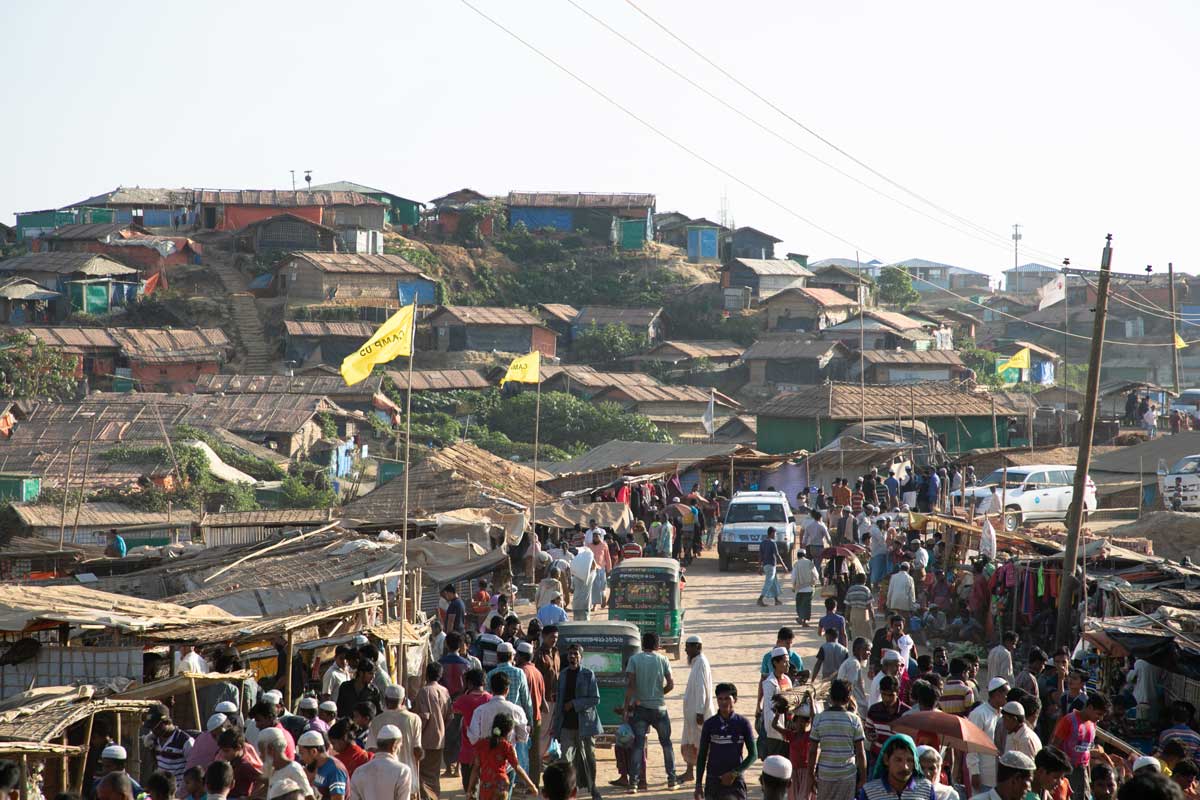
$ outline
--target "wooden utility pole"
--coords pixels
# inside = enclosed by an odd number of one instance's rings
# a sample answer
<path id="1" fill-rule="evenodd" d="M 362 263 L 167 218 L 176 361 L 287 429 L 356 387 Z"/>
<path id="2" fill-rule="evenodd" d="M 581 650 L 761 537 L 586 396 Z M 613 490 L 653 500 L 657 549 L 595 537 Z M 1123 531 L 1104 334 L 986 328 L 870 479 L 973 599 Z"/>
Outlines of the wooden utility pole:
<path id="1" fill-rule="evenodd" d="M 1172 333 L 1171 340 L 1173 392 L 1177 395 L 1180 393 L 1180 366 L 1179 349 L 1176 345 L 1178 338 L 1178 327 L 1176 303 L 1176 292 L 1173 274 L 1173 263 L 1168 263 L 1169 291 L 1169 303 L 1171 318 L 1171 329 Z"/>
<path id="2" fill-rule="evenodd" d="M 1056 631 L 1056 647 L 1069 645 L 1076 604 L 1075 593 L 1078 581 L 1075 576 L 1079 550 L 1080 534 L 1085 508 L 1085 495 L 1098 407 L 1099 386 L 1112 260 L 1111 234 L 1108 234 L 1103 251 L 1098 283 L 1094 322 L 1084 401 L 1081 417 L 1080 436 L 1073 491 L 1067 518 L 1067 536 L 1063 559 L 1063 585 L 1059 604 Z"/>

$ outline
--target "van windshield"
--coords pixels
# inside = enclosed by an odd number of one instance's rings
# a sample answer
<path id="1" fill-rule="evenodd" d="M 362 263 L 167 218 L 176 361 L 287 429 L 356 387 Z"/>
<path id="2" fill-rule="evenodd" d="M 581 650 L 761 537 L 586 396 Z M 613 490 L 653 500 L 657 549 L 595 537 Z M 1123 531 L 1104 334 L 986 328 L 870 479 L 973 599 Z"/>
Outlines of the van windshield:
<path id="1" fill-rule="evenodd" d="M 1007 488 L 1020 488 L 1025 482 L 1030 473 L 1024 471 L 1008 470 L 1007 475 Z M 982 484 L 986 486 L 990 486 L 994 485 L 1000 487 L 1004 481 L 1004 474 L 1002 470 L 996 470 L 983 479 Z"/>
<path id="2" fill-rule="evenodd" d="M 1170 471 L 1172 474 L 1195 474 L 1200 473 L 1200 456 L 1193 455 L 1185 457 L 1175 464 Z"/>
<path id="3" fill-rule="evenodd" d="M 753 522 L 786 522 L 786 515 L 782 505 L 778 503 L 763 502 L 759 503 L 749 502 L 751 503 L 735 503 L 730 505 L 726 519 L 726 524 Z"/>

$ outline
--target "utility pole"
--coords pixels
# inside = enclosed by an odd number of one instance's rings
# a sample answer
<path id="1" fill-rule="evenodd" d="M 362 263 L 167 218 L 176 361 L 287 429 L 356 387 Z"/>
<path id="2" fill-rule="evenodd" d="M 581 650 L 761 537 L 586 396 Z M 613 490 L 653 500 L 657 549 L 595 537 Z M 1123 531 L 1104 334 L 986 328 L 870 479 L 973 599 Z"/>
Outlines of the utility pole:
<path id="1" fill-rule="evenodd" d="M 1020 232 L 1021 224 L 1013 224 L 1013 230 L 1012 239 L 1014 243 L 1014 269 L 1019 266 L 1019 242 L 1022 238 Z"/>
<path id="2" fill-rule="evenodd" d="M 1176 290 L 1173 275 L 1173 263 L 1169 262 L 1168 267 L 1169 293 L 1169 302 L 1171 318 L 1171 327 L 1172 333 L 1171 342 L 1173 391 L 1177 396 L 1180 392 L 1180 366 L 1179 349 L 1176 345 L 1178 338 L 1178 325 L 1176 303 Z"/>
<path id="3" fill-rule="evenodd" d="M 1100 373 L 1104 339 L 1112 259 L 1111 234 L 1107 234 L 1103 251 L 1098 282 L 1094 322 L 1084 404 L 1081 416 L 1080 436 L 1073 491 L 1067 518 L 1067 535 L 1063 559 L 1063 589 L 1060 595 L 1055 641 L 1057 647 L 1066 646 L 1070 637 L 1076 605 L 1075 593 L 1078 583 L 1075 577 L 1079 551 L 1080 534 L 1085 508 L 1085 500 L 1092 445 L 1097 415 Z"/>

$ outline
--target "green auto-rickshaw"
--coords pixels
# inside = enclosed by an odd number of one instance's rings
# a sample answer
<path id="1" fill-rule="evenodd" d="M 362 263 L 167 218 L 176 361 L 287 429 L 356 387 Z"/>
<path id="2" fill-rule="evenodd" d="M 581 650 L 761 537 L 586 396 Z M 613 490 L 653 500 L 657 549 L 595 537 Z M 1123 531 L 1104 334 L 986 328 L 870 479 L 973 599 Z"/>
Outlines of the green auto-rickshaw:
<path id="1" fill-rule="evenodd" d="M 682 655 L 684 633 L 683 628 L 684 612 L 681 593 L 681 569 L 678 561 L 668 558 L 644 558 L 627 559 L 614 568 L 609 576 L 610 595 L 608 603 L 610 619 L 628 621 L 636 624 L 640 631 L 658 633 L 663 651 L 672 652 L 677 659 Z"/>
<path id="2" fill-rule="evenodd" d="M 615 730 L 623 720 L 617 709 L 623 706 L 628 679 L 624 671 L 629 658 L 640 650 L 640 633 L 633 623 L 617 621 L 581 621 L 558 624 L 559 635 L 558 646 L 564 668 L 566 664 L 566 652 L 569 645 L 577 643 L 583 648 L 582 665 L 595 673 L 600 695 L 598 711 L 601 723 L 608 730 Z"/>

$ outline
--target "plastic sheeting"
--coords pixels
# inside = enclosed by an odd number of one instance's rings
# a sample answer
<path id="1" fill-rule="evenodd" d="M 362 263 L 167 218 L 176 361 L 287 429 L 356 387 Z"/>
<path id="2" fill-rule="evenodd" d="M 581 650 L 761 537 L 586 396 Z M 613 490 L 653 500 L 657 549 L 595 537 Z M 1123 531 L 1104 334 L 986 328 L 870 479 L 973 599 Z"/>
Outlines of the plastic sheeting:
<path id="1" fill-rule="evenodd" d="M 595 519 L 601 527 L 608 528 L 620 535 L 630 532 L 633 522 L 632 512 L 626 504 L 617 502 L 576 504 L 558 502 L 548 506 L 538 506 L 537 511 L 536 522 L 541 525 L 559 528 L 572 528 L 576 523 L 587 526 L 591 519 Z"/>

